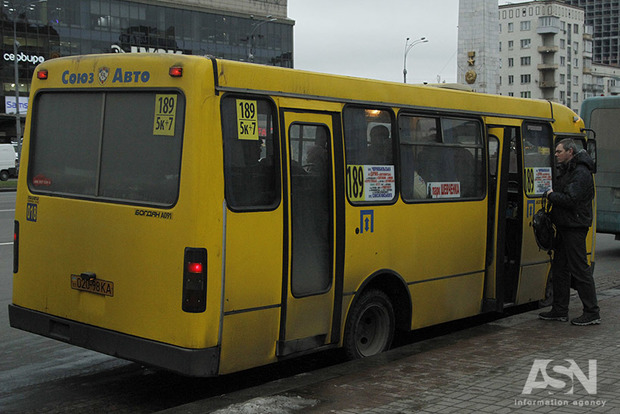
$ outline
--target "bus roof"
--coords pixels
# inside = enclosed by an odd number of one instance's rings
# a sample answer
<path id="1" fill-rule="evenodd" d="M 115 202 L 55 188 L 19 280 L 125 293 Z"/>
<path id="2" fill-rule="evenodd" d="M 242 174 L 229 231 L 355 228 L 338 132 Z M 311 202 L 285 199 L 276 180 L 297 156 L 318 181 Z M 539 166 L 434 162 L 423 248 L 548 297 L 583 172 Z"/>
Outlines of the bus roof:
<path id="1" fill-rule="evenodd" d="M 185 71 L 183 76 L 200 79 L 200 74 L 212 73 L 216 92 L 241 92 L 275 96 L 286 96 L 337 102 L 380 105 L 430 111 L 450 111 L 500 117 L 542 119 L 550 121 L 561 120 L 572 123 L 578 119 L 575 113 L 565 106 L 547 101 L 493 95 L 427 85 L 416 85 L 327 74 L 226 60 L 222 60 L 204 56 L 169 54 L 101 54 L 58 58 L 46 61 L 38 66 L 37 71 L 41 69 L 53 70 L 57 76 L 68 68 L 79 75 L 83 71 L 110 70 L 106 75 L 111 79 L 118 76 L 119 68 L 128 67 L 152 71 L 153 67 L 183 66 Z M 158 71 L 158 77 L 151 73 L 151 85 L 156 81 L 166 81 L 167 71 Z M 99 80 L 96 73 L 93 87 L 108 86 Z M 35 72 L 32 86 L 43 87 L 37 81 Z M 137 86 L 128 84 L 115 84 L 114 86 Z"/>
<path id="2" fill-rule="evenodd" d="M 219 75 L 216 88 L 222 91 L 247 91 L 260 85 L 261 90 L 253 92 L 275 95 L 310 98 L 345 102 L 382 104 L 386 106 L 407 107 L 431 111 L 440 108 L 444 111 L 452 109 L 463 114 L 463 108 L 472 113 L 492 116 L 530 118 L 535 114 L 536 118 L 551 120 L 563 117 L 569 122 L 573 123 L 579 118 L 573 111 L 563 105 L 547 101 L 478 93 L 454 88 L 438 88 L 432 85 L 417 85 L 375 80 L 281 68 L 224 60 L 215 60 Z M 252 67 L 252 76 L 247 76 L 247 69 Z M 260 84 L 255 80 L 260 78 Z"/>

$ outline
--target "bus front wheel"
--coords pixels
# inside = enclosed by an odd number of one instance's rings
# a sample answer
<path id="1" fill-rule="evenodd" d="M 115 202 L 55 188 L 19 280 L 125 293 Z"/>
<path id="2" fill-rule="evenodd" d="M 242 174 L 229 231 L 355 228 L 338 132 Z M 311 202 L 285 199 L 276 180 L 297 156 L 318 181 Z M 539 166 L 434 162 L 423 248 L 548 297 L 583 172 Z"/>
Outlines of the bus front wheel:
<path id="1" fill-rule="evenodd" d="M 395 320 L 393 307 L 387 295 L 383 291 L 373 289 L 366 292 L 359 299 L 354 306 L 347 320 L 345 327 L 344 347 L 347 355 L 350 359 L 356 359 L 370 356 L 378 354 L 389 349 L 394 335 L 395 324 Z"/>

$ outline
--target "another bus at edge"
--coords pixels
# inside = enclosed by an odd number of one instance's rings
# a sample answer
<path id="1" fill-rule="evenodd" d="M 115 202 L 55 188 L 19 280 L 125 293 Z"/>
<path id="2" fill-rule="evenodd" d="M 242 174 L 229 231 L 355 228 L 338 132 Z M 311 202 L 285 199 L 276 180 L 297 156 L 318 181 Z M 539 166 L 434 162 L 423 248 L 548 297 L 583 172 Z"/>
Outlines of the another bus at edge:
<path id="1" fill-rule="evenodd" d="M 620 240 L 620 166 L 618 161 L 620 157 L 620 96 L 589 97 L 582 103 L 581 114 L 587 128 L 594 131 L 596 138 L 598 158 L 597 163 L 596 188 L 597 195 L 596 224 L 596 232 L 614 234 L 616 240 Z"/>

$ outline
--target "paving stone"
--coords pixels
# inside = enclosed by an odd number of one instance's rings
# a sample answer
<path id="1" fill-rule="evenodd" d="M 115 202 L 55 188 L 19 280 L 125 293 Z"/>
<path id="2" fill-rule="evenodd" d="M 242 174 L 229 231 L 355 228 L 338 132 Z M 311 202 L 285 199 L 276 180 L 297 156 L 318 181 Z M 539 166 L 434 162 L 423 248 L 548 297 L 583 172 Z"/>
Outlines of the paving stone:
<path id="1" fill-rule="evenodd" d="M 282 382 L 284 389 L 279 393 L 321 401 L 314 406 L 303 409 L 303 413 L 376 414 L 427 413 L 508 413 L 512 412 L 543 413 L 620 413 L 620 302 L 619 277 L 599 299 L 603 317 L 602 325 L 579 327 L 566 323 L 548 322 L 537 319 L 537 311 L 528 312 L 399 348 L 378 359 L 372 358 L 356 361 L 345 369 L 339 368 L 338 375 L 327 375 L 321 370 L 310 374 L 320 378 L 314 383 L 305 376 L 301 385 L 296 385 L 296 378 Z M 530 394 L 522 394 L 536 360 L 550 360 L 546 368 L 553 378 L 565 382 L 565 387 L 554 388 L 551 383 L 544 389 L 535 386 Z M 164 412 L 170 414 L 208 413 L 210 401 L 204 400 Z M 596 394 L 590 395 L 580 380 L 590 381 L 589 359 L 596 362 Z M 577 316 L 581 312 L 579 299 L 572 296 L 570 314 Z M 536 372 L 535 382 L 543 382 L 543 373 Z M 251 391 L 261 396 L 261 386 Z M 228 399 L 234 400 L 234 395 L 226 395 Z M 244 391 L 246 397 L 252 392 Z"/>

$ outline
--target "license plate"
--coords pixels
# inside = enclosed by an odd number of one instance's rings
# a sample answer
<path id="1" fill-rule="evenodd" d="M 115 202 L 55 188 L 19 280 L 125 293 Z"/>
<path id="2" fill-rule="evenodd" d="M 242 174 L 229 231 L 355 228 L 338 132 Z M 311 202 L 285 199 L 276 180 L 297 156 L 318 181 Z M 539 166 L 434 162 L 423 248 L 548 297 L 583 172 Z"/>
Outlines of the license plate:
<path id="1" fill-rule="evenodd" d="M 114 297 L 114 283 L 110 281 L 107 281 L 99 279 L 85 279 L 78 275 L 71 275 L 71 288 L 78 290 L 97 294 L 107 296 Z"/>

